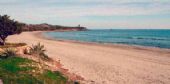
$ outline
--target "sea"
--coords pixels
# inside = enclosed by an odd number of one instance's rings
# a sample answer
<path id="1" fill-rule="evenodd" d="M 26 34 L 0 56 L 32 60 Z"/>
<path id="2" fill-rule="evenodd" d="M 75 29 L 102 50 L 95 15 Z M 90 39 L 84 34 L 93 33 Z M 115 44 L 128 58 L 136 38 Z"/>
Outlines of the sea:
<path id="1" fill-rule="evenodd" d="M 136 45 L 152 47 L 166 48 L 170 49 L 170 29 L 92 29 L 90 30 L 84 31 L 80 31 L 62 32 L 47 32 L 43 33 L 45 36 L 56 39 L 61 40 L 71 40 L 85 42 L 91 42 L 104 43 L 121 44 Z"/>

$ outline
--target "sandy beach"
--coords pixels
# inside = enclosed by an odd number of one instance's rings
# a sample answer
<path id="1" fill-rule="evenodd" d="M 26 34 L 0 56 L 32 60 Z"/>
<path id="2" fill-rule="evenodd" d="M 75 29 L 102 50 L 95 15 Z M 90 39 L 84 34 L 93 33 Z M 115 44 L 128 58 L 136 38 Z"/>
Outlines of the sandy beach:
<path id="1" fill-rule="evenodd" d="M 64 67 L 64 68 L 69 69 L 70 72 L 77 74 L 85 78 L 86 82 L 90 84 L 169 84 L 170 82 L 170 50 L 166 49 L 153 48 L 139 47 L 124 45 L 118 45 L 102 44 L 88 43 L 84 43 L 65 41 L 58 41 L 50 40 L 43 38 L 39 36 L 40 32 L 25 32 L 18 35 L 14 35 L 7 38 L 8 43 L 9 42 L 24 42 L 30 45 L 40 42 L 45 45 L 45 46 L 47 50 L 47 54 L 54 59 L 59 60 L 60 60 Z"/>

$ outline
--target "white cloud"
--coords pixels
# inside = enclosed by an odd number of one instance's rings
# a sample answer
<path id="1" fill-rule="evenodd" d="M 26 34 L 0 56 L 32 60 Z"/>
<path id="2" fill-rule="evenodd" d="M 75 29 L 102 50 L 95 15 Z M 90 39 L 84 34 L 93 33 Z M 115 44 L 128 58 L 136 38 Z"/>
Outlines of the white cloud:
<path id="1" fill-rule="evenodd" d="M 0 8 L 1 14 L 7 14 L 18 20 L 25 22 L 33 23 L 53 21 L 61 21 L 61 20 L 66 22 L 65 24 L 68 24 L 67 21 L 69 19 L 75 20 L 73 19 L 79 19 L 88 16 L 100 16 L 104 17 L 111 16 L 132 16 L 149 15 L 153 15 L 170 14 L 170 1 L 168 0 L 35 0 L 5 0 L 1 0 L 0 3 Z M 93 25 L 94 26 L 98 24 L 101 25 L 108 25 L 106 26 L 112 25 L 110 26 L 119 25 L 124 24 L 123 20 L 119 23 L 115 22 L 97 22 L 99 21 L 93 22 L 96 24 L 92 24 L 89 22 L 84 21 L 84 24 L 91 26 Z M 132 26 L 133 21 L 131 22 L 127 22 L 126 27 L 128 24 Z M 165 24 L 160 22 L 161 24 L 159 25 L 164 24 L 161 26 L 168 26 L 166 22 Z M 158 26 L 158 21 L 157 24 L 153 24 L 153 25 Z M 147 27 L 150 23 L 144 23 L 148 25 L 146 25 Z M 139 22 L 136 26 L 139 26 Z M 142 22 L 148 22 L 146 21 L 142 20 L 144 21 Z M 56 23 L 54 22 L 49 22 L 52 23 Z M 82 22 L 83 25 L 83 21 L 79 21 Z M 141 27 L 143 24 L 140 25 Z M 1 4 L 6 4 L 4 5 Z"/>

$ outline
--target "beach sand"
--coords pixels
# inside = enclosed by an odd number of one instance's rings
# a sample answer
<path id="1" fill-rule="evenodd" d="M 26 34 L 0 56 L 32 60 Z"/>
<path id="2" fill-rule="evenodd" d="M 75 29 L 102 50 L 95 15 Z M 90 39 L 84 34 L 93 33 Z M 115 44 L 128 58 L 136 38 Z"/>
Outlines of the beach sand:
<path id="1" fill-rule="evenodd" d="M 47 54 L 51 57 L 56 60 L 60 60 L 60 61 L 64 66 L 64 68 L 69 69 L 70 72 L 75 73 L 85 78 L 86 82 L 90 84 L 170 84 L 170 50 L 166 49 L 152 48 L 140 47 L 136 46 L 120 45 L 101 44 L 93 43 L 82 43 L 78 42 L 62 41 L 58 41 L 50 40 L 40 37 L 40 32 L 25 32 L 19 35 L 15 35 L 8 37 L 7 41 L 10 42 L 24 42 L 30 45 L 40 42 L 45 45 L 45 46 L 47 50 Z"/>

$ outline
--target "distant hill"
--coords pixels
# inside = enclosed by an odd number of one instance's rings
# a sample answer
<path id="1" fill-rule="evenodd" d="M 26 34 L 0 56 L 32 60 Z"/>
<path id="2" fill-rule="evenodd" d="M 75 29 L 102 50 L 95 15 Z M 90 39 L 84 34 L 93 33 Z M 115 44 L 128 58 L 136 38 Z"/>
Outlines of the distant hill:
<path id="1" fill-rule="evenodd" d="M 86 27 L 76 26 L 78 27 L 72 27 L 64 26 L 56 25 L 52 25 L 45 23 L 41 24 L 25 24 L 24 28 L 23 26 L 23 31 L 52 31 L 56 30 L 65 31 L 82 31 L 87 30 Z"/>

